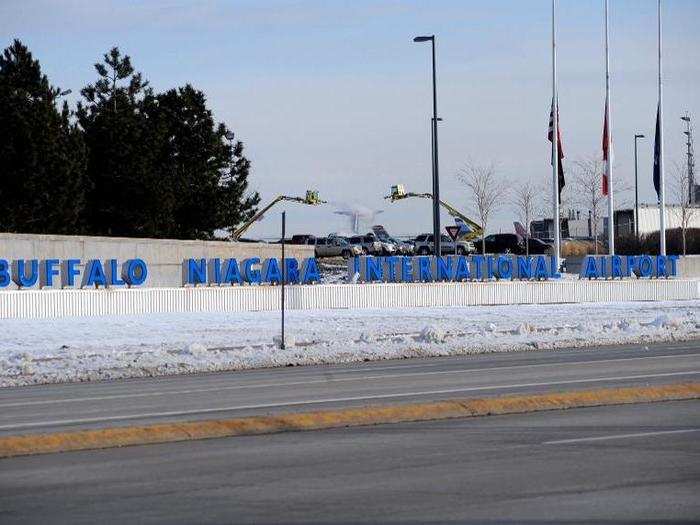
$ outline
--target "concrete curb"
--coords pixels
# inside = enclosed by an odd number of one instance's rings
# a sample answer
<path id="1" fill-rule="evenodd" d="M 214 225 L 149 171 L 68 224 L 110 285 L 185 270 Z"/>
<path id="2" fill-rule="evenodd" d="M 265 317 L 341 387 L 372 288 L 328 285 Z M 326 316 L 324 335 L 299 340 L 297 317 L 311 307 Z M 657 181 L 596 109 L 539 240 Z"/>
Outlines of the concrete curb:
<path id="1" fill-rule="evenodd" d="M 530 395 L 514 395 L 501 397 L 474 399 L 465 398 L 433 402 L 364 407 L 333 410 L 282 414 L 278 415 L 168 423 L 42 434 L 35 434 L 0 437 L 0 458 L 19 456 L 204 439 L 345 427 L 519 413 L 610 405 L 694 399 L 700 398 L 700 382 L 655 386 L 599 389 Z"/>

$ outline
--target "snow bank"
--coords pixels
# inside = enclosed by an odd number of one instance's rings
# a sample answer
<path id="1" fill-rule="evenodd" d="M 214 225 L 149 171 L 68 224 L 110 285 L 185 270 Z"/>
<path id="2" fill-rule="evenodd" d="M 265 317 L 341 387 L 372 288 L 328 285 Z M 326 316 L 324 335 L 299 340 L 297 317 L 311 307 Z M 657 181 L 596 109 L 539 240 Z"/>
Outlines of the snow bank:
<path id="1" fill-rule="evenodd" d="M 355 310 L 290 311 L 287 315 L 287 349 L 279 349 L 279 314 L 274 312 L 170 314 L 27 320 L 18 319 L 0 320 L 0 386 L 92 380 L 298 365 L 494 352 L 678 340 L 700 338 L 700 301 L 497 306 L 487 307 Z"/>

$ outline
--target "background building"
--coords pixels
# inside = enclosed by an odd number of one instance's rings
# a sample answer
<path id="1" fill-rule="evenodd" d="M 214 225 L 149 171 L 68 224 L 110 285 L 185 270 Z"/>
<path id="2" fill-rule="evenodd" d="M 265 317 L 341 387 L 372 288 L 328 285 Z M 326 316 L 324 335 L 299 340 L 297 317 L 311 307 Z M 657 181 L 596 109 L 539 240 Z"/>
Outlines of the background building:
<path id="1" fill-rule="evenodd" d="M 561 230 L 562 238 L 592 238 L 596 230 L 598 238 L 606 238 L 608 230 L 608 217 L 598 217 L 597 229 L 593 227 L 591 216 L 579 211 L 570 210 L 567 217 L 562 218 Z M 641 204 L 639 208 L 639 234 L 644 235 L 659 231 L 659 209 L 657 205 Z M 635 233 L 635 208 L 624 208 L 615 211 L 615 225 L 616 235 L 621 236 Z M 552 218 L 545 218 L 531 222 L 531 235 L 536 238 L 545 239 L 554 237 Z M 667 204 L 665 211 L 666 226 L 667 230 L 682 228 L 683 206 Z M 687 229 L 700 228 L 700 205 L 686 206 Z"/>

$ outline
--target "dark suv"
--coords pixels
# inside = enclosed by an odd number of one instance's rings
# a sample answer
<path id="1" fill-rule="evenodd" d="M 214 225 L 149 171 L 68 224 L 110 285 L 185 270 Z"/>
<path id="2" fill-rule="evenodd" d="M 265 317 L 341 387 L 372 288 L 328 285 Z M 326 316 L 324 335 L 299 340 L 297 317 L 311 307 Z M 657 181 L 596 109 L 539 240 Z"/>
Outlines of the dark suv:
<path id="1" fill-rule="evenodd" d="M 528 239 L 529 247 L 529 254 L 534 255 L 545 254 L 549 254 L 553 253 L 553 247 L 539 239 L 530 238 Z"/>
<path id="2" fill-rule="evenodd" d="M 517 254 L 524 253 L 525 249 L 524 244 L 516 234 L 493 234 L 487 236 L 482 240 L 478 240 L 474 241 L 475 248 L 480 254 L 482 251 L 482 242 L 485 246 L 485 253 L 510 253 Z"/>
<path id="3" fill-rule="evenodd" d="M 300 245 L 316 245 L 316 238 L 314 235 L 306 234 L 296 234 L 298 235 L 293 235 L 291 239 L 287 244 Z"/>
<path id="4" fill-rule="evenodd" d="M 525 240 L 515 234 L 508 233 L 506 234 L 494 234 L 486 236 L 483 240 L 477 240 L 473 242 L 478 253 L 482 253 L 482 242 L 486 245 L 485 253 L 504 254 L 508 253 L 522 255 L 526 253 Z M 549 253 L 549 247 L 543 242 L 537 239 L 530 238 L 528 241 L 529 247 L 529 253 L 533 255 Z"/>

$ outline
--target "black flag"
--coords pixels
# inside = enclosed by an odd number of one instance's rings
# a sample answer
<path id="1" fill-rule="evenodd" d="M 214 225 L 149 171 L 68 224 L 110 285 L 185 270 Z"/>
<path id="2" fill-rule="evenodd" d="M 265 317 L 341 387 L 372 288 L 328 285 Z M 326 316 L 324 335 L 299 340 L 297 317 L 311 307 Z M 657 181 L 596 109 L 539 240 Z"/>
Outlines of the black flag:
<path id="1" fill-rule="evenodd" d="M 657 111 L 655 135 L 653 164 L 653 181 L 658 200 L 660 203 L 660 151 L 661 147 L 660 142 L 661 137 L 660 122 L 660 109 L 657 105 Z"/>
<path id="2" fill-rule="evenodd" d="M 564 157 L 561 135 L 561 125 L 559 119 L 558 103 L 556 108 L 558 125 L 557 127 L 558 169 L 558 178 L 559 202 L 561 202 L 561 193 L 565 185 L 565 180 L 562 160 Z M 552 144 L 552 148 L 551 163 L 554 164 L 554 145 L 553 138 L 554 116 L 554 101 L 552 101 L 552 105 L 550 109 L 550 116 L 548 132 L 548 139 Z"/>

